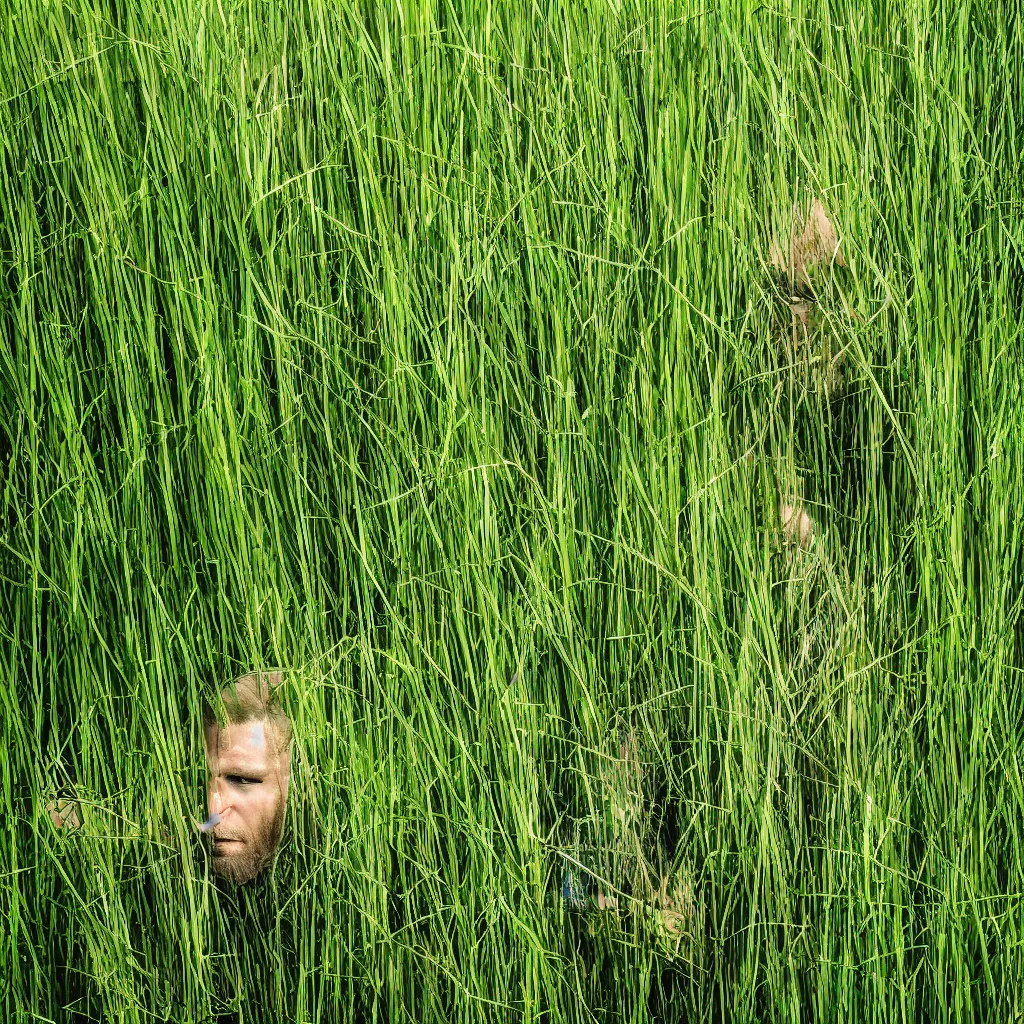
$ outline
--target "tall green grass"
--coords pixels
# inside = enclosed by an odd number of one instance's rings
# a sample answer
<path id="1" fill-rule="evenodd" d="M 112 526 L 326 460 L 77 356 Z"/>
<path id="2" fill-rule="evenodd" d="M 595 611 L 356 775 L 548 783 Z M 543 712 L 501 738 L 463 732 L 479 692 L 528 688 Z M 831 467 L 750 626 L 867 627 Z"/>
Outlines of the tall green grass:
<path id="1" fill-rule="evenodd" d="M 976 1 L 682 4 L 193 0 L 24 0 L 0 14 L 0 321 L 2 779 L 0 994 L 12 1020 L 579 1021 L 1016 1021 L 1024 1014 L 1022 642 L 1022 24 L 1014 5 Z M 205 814 L 199 700 L 236 673 L 280 665 L 297 743 L 286 842 L 274 873 L 234 892 L 214 884 L 193 824 Z M 847 266 L 817 267 L 810 365 L 782 358 L 788 295 L 766 253 L 814 195 L 835 220 Z M 808 552 L 780 541 L 776 497 L 795 482 L 816 530 Z M 571 913 L 559 897 L 566 872 L 620 894 L 618 909 Z M 842 385 L 829 397 L 816 383 L 815 352 L 842 353 Z M 62 793 L 81 801 L 81 828 L 52 828 L 45 806 Z M 678 896 L 660 904 L 641 884 L 645 862 Z M 664 910 L 683 901 L 685 927 L 668 930 Z"/>

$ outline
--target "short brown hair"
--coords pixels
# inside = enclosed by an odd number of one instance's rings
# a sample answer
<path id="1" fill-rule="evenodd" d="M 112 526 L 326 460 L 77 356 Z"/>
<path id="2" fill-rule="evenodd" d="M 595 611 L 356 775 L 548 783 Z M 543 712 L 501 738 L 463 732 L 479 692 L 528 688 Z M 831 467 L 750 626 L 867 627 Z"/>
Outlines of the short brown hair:
<path id="1" fill-rule="evenodd" d="M 229 723 L 242 724 L 252 721 L 269 721 L 274 727 L 281 750 L 287 749 L 291 742 L 292 734 L 291 722 L 281 707 L 275 691 L 283 679 L 280 671 L 250 673 L 239 677 L 222 689 L 220 695 Z M 205 700 L 203 708 L 203 724 L 205 729 L 219 723 L 214 704 Z"/>

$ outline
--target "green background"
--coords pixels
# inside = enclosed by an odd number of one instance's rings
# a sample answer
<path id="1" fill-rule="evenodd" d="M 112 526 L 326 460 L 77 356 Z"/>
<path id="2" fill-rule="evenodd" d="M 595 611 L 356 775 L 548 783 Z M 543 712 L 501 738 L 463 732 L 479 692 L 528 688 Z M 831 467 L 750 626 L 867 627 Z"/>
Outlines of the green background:
<path id="1" fill-rule="evenodd" d="M 1020 619 L 1022 572 L 1022 25 L 1015 5 L 985 2 L 702 4 L 172 0 L 166 3 L 11 0 L 0 11 L 0 693 L 1 697 L 0 994 L 12 1020 L 738 1021 L 1013 1021 L 1021 1018 L 1024 802 Z M 235 673 L 281 666 L 297 749 L 285 844 L 275 872 L 236 892 L 214 885 L 193 824 L 205 814 L 199 700 Z M 813 350 L 842 352 L 842 386 L 827 396 L 808 366 L 781 359 L 787 293 L 766 252 L 813 196 L 822 198 L 839 231 L 846 267 L 816 267 Z M 690 897 L 681 938 L 630 881 L 641 856 L 670 866 Z M 620 888 L 619 911 L 567 912 L 559 896 L 570 856 Z M 816 530 L 808 553 L 780 541 L 776 492 L 796 482 Z M 81 828 L 53 829 L 45 806 L 61 792 L 81 801 Z M 623 811 L 607 768 L 634 772 Z"/>

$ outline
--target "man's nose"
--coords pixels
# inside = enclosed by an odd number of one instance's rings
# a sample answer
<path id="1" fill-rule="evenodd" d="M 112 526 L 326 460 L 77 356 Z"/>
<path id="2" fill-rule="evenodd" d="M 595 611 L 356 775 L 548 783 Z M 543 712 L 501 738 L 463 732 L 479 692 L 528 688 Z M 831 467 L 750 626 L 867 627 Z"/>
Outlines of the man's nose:
<path id="1" fill-rule="evenodd" d="M 223 817 L 231 807 L 229 792 L 219 779 L 211 780 L 208 790 L 208 809 L 210 814 L 217 814 Z"/>

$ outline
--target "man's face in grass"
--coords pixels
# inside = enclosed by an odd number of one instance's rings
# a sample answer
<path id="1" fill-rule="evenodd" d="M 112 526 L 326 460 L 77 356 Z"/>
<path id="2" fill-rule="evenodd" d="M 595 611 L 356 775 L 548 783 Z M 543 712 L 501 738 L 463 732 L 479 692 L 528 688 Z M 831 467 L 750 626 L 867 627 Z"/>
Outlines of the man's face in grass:
<path id="1" fill-rule="evenodd" d="M 205 728 L 205 746 L 208 769 L 208 812 L 220 817 L 211 832 L 214 873 L 237 883 L 245 883 L 255 877 L 272 859 L 281 837 L 290 775 L 290 744 L 283 744 L 278 728 L 268 719 L 236 723 L 229 721 L 223 727 L 213 723 Z"/>

